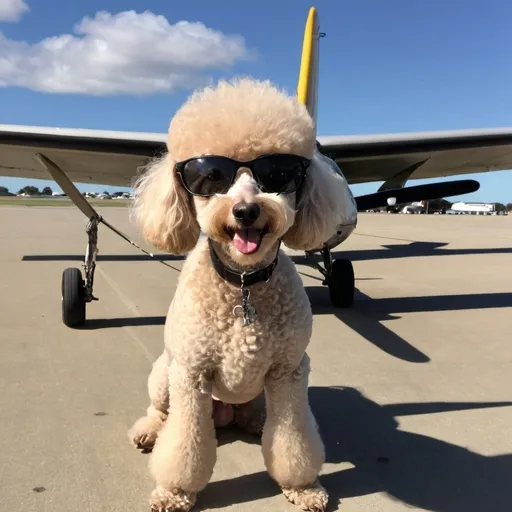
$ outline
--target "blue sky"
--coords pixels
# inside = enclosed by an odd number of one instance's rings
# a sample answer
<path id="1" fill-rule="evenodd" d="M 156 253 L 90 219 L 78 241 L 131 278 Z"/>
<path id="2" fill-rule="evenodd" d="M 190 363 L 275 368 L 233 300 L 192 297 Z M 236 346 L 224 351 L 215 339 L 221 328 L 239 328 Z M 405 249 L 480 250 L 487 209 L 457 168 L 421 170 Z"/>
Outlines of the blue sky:
<path id="1" fill-rule="evenodd" d="M 395 0 L 317 0 L 314 4 L 319 11 L 321 30 L 328 35 L 321 41 L 321 71 L 319 117 L 319 134 L 326 135 L 479 128 L 512 126 L 511 53 L 510 26 L 512 3 L 505 0 L 431 0 L 427 1 Z M 85 55 L 75 28 L 85 16 L 94 19 L 99 10 L 113 15 L 132 10 L 140 14 L 145 10 L 164 16 L 171 25 L 183 20 L 203 23 L 208 30 L 220 31 L 233 45 L 232 56 L 221 56 L 222 49 L 217 49 L 219 63 L 225 57 L 224 68 L 199 72 L 200 79 L 247 74 L 271 80 L 295 92 L 304 24 L 311 2 L 303 0 L 285 1 L 281 0 L 250 2 L 192 0 L 186 2 L 119 0 L 75 0 L 71 2 L 56 0 L 24 0 L 28 7 L 16 20 L 0 21 L 0 48 L 13 48 L 15 41 L 33 45 L 43 40 L 68 34 L 77 38 L 74 55 Z M 187 88 L 140 95 L 125 92 L 102 95 L 89 91 L 59 92 L 60 84 L 48 80 L 36 62 L 33 68 L 25 70 L 9 82 L 19 84 L 0 88 L 0 123 L 157 132 L 165 132 L 172 115 L 190 92 Z M 475 175 L 482 185 L 477 193 L 465 196 L 464 200 L 512 202 L 512 171 Z M 138 54 L 132 53 L 133 65 L 149 66 L 142 56 L 157 52 L 149 38 Z M 0 183 L 14 191 L 31 181 L 0 178 Z M 355 194 L 374 192 L 379 184 L 366 184 L 353 187 Z M 38 53 L 42 59 L 52 59 L 57 49 L 51 53 Z M 0 14 L 2 3 L 22 4 L 22 0 L 0 0 Z M 91 25 L 93 30 L 101 30 L 108 24 L 104 22 Z M 179 45 L 169 42 L 169 51 L 179 52 Z M 70 66 L 80 72 L 80 64 L 71 58 Z M 105 189 L 97 186 L 79 186 L 80 190 Z M 26 51 L 27 45 L 17 44 L 14 51 Z M 248 58 L 239 55 L 241 45 Z M 32 182 L 41 188 L 47 182 Z M 199 53 L 193 57 L 200 62 Z"/>

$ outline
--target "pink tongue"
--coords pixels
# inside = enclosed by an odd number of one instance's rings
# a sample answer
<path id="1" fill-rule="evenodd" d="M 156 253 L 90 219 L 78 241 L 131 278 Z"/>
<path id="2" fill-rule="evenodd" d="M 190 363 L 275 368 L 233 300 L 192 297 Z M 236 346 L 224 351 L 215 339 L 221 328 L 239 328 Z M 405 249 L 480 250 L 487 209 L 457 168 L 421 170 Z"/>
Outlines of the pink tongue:
<path id="1" fill-rule="evenodd" d="M 233 242 L 238 251 L 244 254 L 249 254 L 253 253 L 258 250 L 260 239 L 260 231 L 253 228 L 249 228 L 238 231 L 234 234 Z"/>

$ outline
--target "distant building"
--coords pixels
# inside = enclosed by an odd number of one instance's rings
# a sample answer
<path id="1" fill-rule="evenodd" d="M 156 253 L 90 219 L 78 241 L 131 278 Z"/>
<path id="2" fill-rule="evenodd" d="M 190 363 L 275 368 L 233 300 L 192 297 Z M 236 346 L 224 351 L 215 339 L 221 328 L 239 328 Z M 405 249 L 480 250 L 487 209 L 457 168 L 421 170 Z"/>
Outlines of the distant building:
<path id="1" fill-rule="evenodd" d="M 470 203 L 462 202 L 453 203 L 451 208 L 445 212 L 448 214 L 485 215 L 496 215 L 497 213 L 495 203 L 480 203 L 474 202 Z"/>

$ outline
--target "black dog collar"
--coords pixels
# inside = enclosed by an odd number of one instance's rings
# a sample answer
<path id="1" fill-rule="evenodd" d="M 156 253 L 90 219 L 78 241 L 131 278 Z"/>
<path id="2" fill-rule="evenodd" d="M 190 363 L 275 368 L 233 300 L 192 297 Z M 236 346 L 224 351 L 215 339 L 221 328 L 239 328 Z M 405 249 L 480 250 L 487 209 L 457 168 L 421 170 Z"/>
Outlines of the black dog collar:
<path id="1" fill-rule="evenodd" d="M 274 270 L 278 263 L 281 240 L 279 240 L 278 250 L 277 250 L 275 259 L 266 267 L 249 272 L 242 272 L 231 269 L 225 266 L 220 259 L 215 251 L 212 240 L 208 237 L 210 256 L 214 267 L 220 277 L 232 284 L 241 287 L 247 287 L 260 282 L 265 282 L 270 279 Z"/>

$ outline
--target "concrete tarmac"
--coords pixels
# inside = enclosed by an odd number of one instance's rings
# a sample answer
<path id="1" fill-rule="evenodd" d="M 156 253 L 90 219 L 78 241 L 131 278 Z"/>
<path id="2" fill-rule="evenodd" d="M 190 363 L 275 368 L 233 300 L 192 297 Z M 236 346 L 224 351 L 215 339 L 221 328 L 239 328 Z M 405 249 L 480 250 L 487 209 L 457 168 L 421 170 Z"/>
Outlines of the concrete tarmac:
<path id="1" fill-rule="evenodd" d="M 357 297 L 353 310 L 333 310 L 319 274 L 298 255 L 296 259 L 315 312 L 314 333 L 309 350 L 313 365 L 309 396 L 326 445 L 327 459 L 321 478 L 331 496 L 329 509 L 349 512 L 422 510 L 441 512 L 511 512 L 512 495 L 512 218 L 362 214 L 355 234 L 341 247 L 340 255 L 353 259 L 357 280 Z M 100 300 L 89 305 L 87 327 L 73 331 L 61 323 L 60 287 L 62 271 L 68 266 L 81 266 L 86 243 L 84 216 L 74 208 L 0 207 L 0 510 L 8 512 L 132 512 L 149 510 L 148 497 L 153 485 L 147 467 L 149 457 L 130 447 L 126 431 L 148 406 L 146 382 L 152 361 L 161 353 L 164 316 L 174 293 L 181 259 L 164 261 L 178 270 L 151 260 L 102 226 L 94 293 Z M 296 511 L 266 474 L 258 442 L 229 431 L 220 432 L 218 460 L 211 483 L 203 491 L 194 510 L 265 511 Z M 124 207 L 101 210 L 108 221 L 135 238 Z"/>

